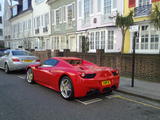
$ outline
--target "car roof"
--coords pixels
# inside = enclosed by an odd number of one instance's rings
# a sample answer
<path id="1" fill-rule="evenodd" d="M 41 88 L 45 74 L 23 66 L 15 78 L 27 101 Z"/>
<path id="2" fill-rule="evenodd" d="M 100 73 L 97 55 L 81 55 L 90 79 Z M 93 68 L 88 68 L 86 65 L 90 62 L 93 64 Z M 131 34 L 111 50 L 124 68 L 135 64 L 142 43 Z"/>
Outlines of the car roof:
<path id="1" fill-rule="evenodd" d="M 75 57 L 53 57 L 53 59 L 66 60 L 83 60 L 81 58 Z"/>

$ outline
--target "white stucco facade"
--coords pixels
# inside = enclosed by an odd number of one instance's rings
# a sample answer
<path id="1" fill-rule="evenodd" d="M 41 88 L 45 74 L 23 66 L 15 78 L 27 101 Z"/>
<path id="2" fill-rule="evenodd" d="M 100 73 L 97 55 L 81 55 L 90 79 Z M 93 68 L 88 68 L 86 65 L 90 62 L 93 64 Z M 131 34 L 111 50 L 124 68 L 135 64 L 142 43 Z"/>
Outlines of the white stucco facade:
<path id="1" fill-rule="evenodd" d="M 10 18 L 11 26 L 12 29 L 11 30 L 12 35 L 11 33 L 11 38 L 14 42 L 11 43 L 12 48 L 16 48 L 20 47 L 28 49 L 30 48 L 34 49 L 34 46 L 32 41 L 34 40 L 33 31 L 32 14 L 32 10 L 28 10 L 28 11 L 15 17 L 11 19 Z"/>
<path id="2" fill-rule="evenodd" d="M 81 51 L 81 46 L 80 44 L 82 43 L 81 36 L 85 36 L 85 37 L 89 38 L 89 52 L 96 52 L 96 49 L 104 49 L 106 53 L 107 52 L 120 52 L 121 50 L 122 38 L 121 31 L 116 27 L 115 26 L 115 19 L 117 12 L 121 14 L 123 14 L 123 9 L 124 5 L 123 4 L 123 0 L 77 0 L 77 38 L 79 42 L 79 51 Z"/>
<path id="3" fill-rule="evenodd" d="M 32 0 L 33 16 L 32 15 L 33 19 L 33 34 L 35 38 L 36 41 L 34 42 L 38 45 L 34 46 L 38 48 L 36 49 L 51 49 L 50 40 L 51 29 L 50 18 L 50 8 L 48 4 L 47 3 L 46 4 L 47 0 L 39 0 L 39 2 L 36 1 L 38 0 Z"/>

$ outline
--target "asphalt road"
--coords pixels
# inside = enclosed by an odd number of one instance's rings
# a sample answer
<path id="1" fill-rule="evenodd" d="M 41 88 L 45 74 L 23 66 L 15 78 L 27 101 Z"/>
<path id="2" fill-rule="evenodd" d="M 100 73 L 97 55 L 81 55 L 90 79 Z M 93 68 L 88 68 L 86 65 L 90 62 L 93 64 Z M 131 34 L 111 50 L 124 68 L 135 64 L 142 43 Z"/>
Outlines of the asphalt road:
<path id="1" fill-rule="evenodd" d="M 10 74 L 6 74 L 0 69 L 0 120 L 160 120 L 160 104 L 149 101 L 139 98 L 123 94 L 115 92 L 111 95 L 106 95 L 86 97 L 82 99 L 76 99 L 72 101 L 66 101 L 60 97 L 59 93 L 44 87 L 37 84 L 29 85 L 24 79 L 24 72 L 14 72 Z"/>

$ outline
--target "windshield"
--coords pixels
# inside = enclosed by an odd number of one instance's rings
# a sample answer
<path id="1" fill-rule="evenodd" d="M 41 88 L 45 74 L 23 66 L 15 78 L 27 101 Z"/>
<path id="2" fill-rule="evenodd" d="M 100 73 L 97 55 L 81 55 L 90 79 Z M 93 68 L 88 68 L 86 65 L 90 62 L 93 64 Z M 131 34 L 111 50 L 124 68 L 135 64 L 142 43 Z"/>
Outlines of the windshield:
<path id="1" fill-rule="evenodd" d="M 76 66 L 74 65 L 78 65 L 82 64 L 82 60 L 64 60 L 70 64 Z"/>
<path id="2" fill-rule="evenodd" d="M 26 51 L 12 51 L 12 55 L 15 56 L 28 56 L 32 55 L 32 54 Z"/>

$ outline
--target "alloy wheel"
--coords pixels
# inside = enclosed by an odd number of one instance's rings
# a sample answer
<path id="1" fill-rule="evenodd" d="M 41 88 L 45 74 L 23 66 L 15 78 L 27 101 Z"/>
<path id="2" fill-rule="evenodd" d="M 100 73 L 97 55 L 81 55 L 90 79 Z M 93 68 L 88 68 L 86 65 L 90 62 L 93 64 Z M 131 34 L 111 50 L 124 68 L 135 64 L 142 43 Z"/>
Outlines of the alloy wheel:
<path id="1" fill-rule="evenodd" d="M 31 69 L 28 69 L 27 72 L 26 79 L 28 83 L 33 83 L 33 73 Z"/>
<path id="2" fill-rule="evenodd" d="M 64 77 L 61 81 L 60 86 L 60 90 L 61 94 L 64 99 L 71 99 L 73 96 L 73 91 L 72 84 L 69 78 L 68 77 Z"/>

